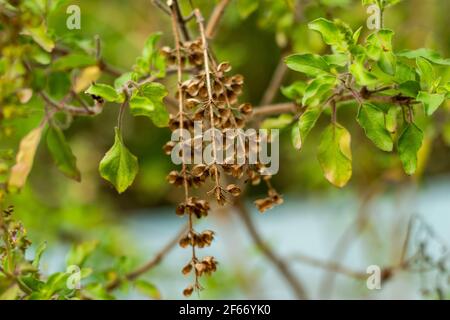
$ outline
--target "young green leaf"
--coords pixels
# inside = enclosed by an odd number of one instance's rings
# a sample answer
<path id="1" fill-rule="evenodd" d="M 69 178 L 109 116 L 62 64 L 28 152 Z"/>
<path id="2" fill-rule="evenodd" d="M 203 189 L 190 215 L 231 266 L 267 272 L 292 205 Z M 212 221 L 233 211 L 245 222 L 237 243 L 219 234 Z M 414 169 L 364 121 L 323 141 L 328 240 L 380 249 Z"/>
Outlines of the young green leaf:
<path id="1" fill-rule="evenodd" d="M 161 299 L 161 294 L 157 287 L 153 284 L 147 281 L 140 279 L 134 282 L 136 289 L 150 298 L 158 300 Z"/>
<path id="2" fill-rule="evenodd" d="M 169 120 L 169 114 L 164 105 L 163 102 L 164 97 L 167 95 L 167 91 L 165 87 L 161 84 L 157 83 L 149 83 L 140 87 L 133 95 L 130 100 L 130 110 L 133 116 L 146 116 L 150 118 L 156 126 L 161 127 L 167 127 Z"/>
<path id="3" fill-rule="evenodd" d="M 56 165 L 61 172 L 68 177 L 77 181 L 81 181 L 81 176 L 80 172 L 77 167 L 76 162 L 76 158 L 73 154 L 71 149 L 65 138 L 63 132 L 59 128 L 54 126 L 50 126 L 47 133 L 47 146 L 54 160 Z"/>
<path id="4" fill-rule="evenodd" d="M 443 94 L 432 94 L 427 92 L 421 91 L 417 96 L 416 100 L 422 102 L 424 106 L 427 115 L 432 115 L 439 107 L 444 101 L 445 99 L 445 95 Z"/>
<path id="5" fill-rule="evenodd" d="M 296 101 L 300 101 L 304 94 L 307 85 L 305 82 L 301 81 L 297 81 L 286 87 L 282 87 L 281 90 L 282 94 L 289 99 Z"/>
<path id="6" fill-rule="evenodd" d="M 427 91 L 431 90 L 435 79 L 435 75 L 433 67 L 429 61 L 428 60 L 421 57 L 418 57 L 416 60 L 417 67 L 418 67 L 417 71 L 420 77 L 421 87 L 423 90 Z"/>
<path id="7" fill-rule="evenodd" d="M 439 53 L 431 49 L 425 48 L 419 48 L 421 49 L 411 50 L 404 50 L 397 54 L 397 56 L 404 57 L 410 59 L 415 59 L 419 57 L 425 58 L 435 64 L 450 66 L 450 59 L 446 59 L 442 57 Z"/>
<path id="8" fill-rule="evenodd" d="M 326 61 L 320 56 L 315 54 L 293 54 L 295 55 L 288 56 L 285 61 L 289 68 L 295 71 L 304 73 L 309 76 L 313 77 L 329 73 L 330 67 Z"/>
<path id="9" fill-rule="evenodd" d="M 341 22 L 338 26 L 336 23 L 323 18 L 320 18 L 315 20 L 308 24 L 309 29 L 314 30 L 320 33 L 325 43 L 334 47 L 341 52 L 346 52 L 350 44 L 348 40 L 352 40 L 353 32 Z"/>
<path id="10" fill-rule="evenodd" d="M 314 127 L 322 112 L 322 108 L 318 107 L 308 107 L 299 119 L 298 123 L 293 127 L 292 132 L 292 139 L 295 149 L 301 149 L 302 145 L 312 128 Z"/>
<path id="11" fill-rule="evenodd" d="M 323 131 L 318 150 L 318 159 L 327 180 L 334 185 L 338 187 L 342 187 L 345 186 L 351 177 L 352 173 L 352 159 L 350 143 L 351 145 L 351 137 L 349 132 L 345 128 L 338 124 L 331 124 Z"/>
<path id="12" fill-rule="evenodd" d="M 369 86 L 374 85 L 378 83 L 378 80 L 376 76 L 365 68 L 363 56 L 359 56 L 350 66 L 349 69 L 351 73 L 355 78 L 356 81 L 358 85 L 365 86 Z"/>
<path id="13" fill-rule="evenodd" d="M 364 130 L 368 138 L 379 148 L 384 151 L 392 151 L 393 147 L 393 143 L 392 138 L 385 125 L 385 114 L 379 109 L 375 105 L 368 103 L 363 103 L 359 109 L 357 117 L 357 121 Z"/>
<path id="14" fill-rule="evenodd" d="M 88 55 L 82 54 L 73 53 L 75 54 L 70 54 L 62 57 L 54 61 L 53 65 L 52 65 L 54 70 L 58 70 L 59 71 L 85 67 L 96 64 L 96 58 Z"/>
<path id="15" fill-rule="evenodd" d="M 34 41 L 43 49 L 48 52 L 52 52 L 55 46 L 53 39 L 48 35 L 47 30 L 47 26 L 43 23 L 37 27 L 29 27 L 25 28 L 22 32 L 22 34 L 26 35 L 31 36 Z"/>
<path id="16" fill-rule="evenodd" d="M 367 44 L 367 55 L 373 60 L 377 61 L 379 66 L 382 71 L 390 75 L 394 75 L 396 70 L 396 57 L 393 52 L 392 47 L 392 38 L 394 34 L 393 30 L 386 29 L 382 29 L 377 32 L 370 35 L 366 40 Z"/>
<path id="17" fill-rule="evenodd" d="M 37 248 L 36 251 L 32 264 L 33 267 L 37 269 L 39 268 L 40 261 L 43 254 L 47 247 L 47 243 L 46 242 L 42 242 Z"/>
<path id="18" fill-rule="evenodd" d="M 108 85 L 104 84 L 97 84 L 95 83 L 90 86 L 85 92 L 87 94 L 99 96 L 103 98 L 105 100 L 111 102 L 121 102 L 121 97 L 119 96 L 114 88 Z"/>
<path id="19" fill-rule="evenodd" d="M 399 155 L 405 171 L 409 176 L 415 173 L 417 165 L 417 154 L 422 144 L 423 138 L 423 134 L 422 130 L 413 123 L 411 123 L 406 125 L 398 140 L 398 149 Z"/>
<path id="20" fill-rule="evenodd" d="M 282 114 L 277 117 L 269 118 L 266 119 L 262 122 L 261 127 L 263 129 L 282 129 L 292 123 L 292 115 L 288 114 Z"/>
<path id="21" fill-rule="evenodd" d="M 117 127 L 115 130 L 115 140 L 114 144 L 101 161 L 99 167 L 99 171 L 102 177 L 113 184 L 119 193 L 123 193 L 133 182 L 138 172 L 138 160 L 126 147 L 123 143 L 120 131 Z"/>
<path id="22" fill-rule="evenodd" d="M 66 264 L 67 266 L 74 265 L 79 266 L 77 267 L 81 268 L 88 258 L 90 256 L 91 256 L 94 251 L 97 247 L 99 243 L 99 242 L 95 240 L 93 241 L 88 241 L 77 244 L 73 246 L 67 255 L 66 260 Z"/>
<path id="23" fill-rule="evenodd" d="M 319 76 L 314 79 L 307 87 L 302 100 L 302 104 L 305 106 L 309 106 L 313 107 L 318 105 L 330 96 L 334 87 L 336 84 L 336 78 L 329 76 Z"/>

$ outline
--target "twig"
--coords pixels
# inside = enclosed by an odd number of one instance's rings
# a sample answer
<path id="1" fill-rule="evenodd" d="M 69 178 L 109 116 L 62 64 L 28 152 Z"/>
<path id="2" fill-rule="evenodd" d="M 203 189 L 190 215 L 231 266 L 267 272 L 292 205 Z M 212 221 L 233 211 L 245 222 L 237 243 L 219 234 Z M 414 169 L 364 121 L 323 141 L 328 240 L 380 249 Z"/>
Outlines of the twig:
<path id="1" fill-rule="evenodd" d="M 273 75 L 268 87 L 267 88 L 261 101 L 261 104 L 264 105 L 272 103 L 276 96 L 283 81 L 288 69 L 284 61 L 284 55 L 282 55 L 282 57 L 278 63 L 278 64 Z"/>
<path id="2" fill-rule="evenodd" d="M 171 12 L 169 8 L 159 0 L 152 0 L 152 4 L 159 8 L 160 9 L 168 15 L 170 16 L 171 14 Z"/>
<path id="3" fill-rule="evenodd" d="M 176 236 L 169 241 L 166 245 L 162 247 L 160 251 L 149 261 L 140 267 L 135 270 L 130 272 L 125 276 L 125 280 L 132 281 L 147 272 L 151 269 L 157 266 L 163 259 L 177 244 L 180 239 L 185 233 L 187 229 L 187 224 L 176 234 Z M 123 279 L 118 278 L 105 287 L 109 292 L 119 287 L 123 280 Z"/>
<path id="4" fill-rule="evenodd" d="M 62 104 L 55 101 L 48 96 L 45 92 L 41 91 L 39 94 L 46 103 L 52 107 L 58 110 L 67 112 L 72 115 L 83 116 L 91 116 L 100 114 L 102 111 L 104 102 L 95 101 L 95 105 L 91 107 L 87 107 L 85 104 L 82 108 L 66 104 Z"/>
<path id="5" fill-rule="evenodd" d="M 331 262 L 322 260 L 312 257 L 299 253 L 292 256 L 292 260 L 296 260 L 303 263 L 310 265 L 314 267 L 318 267 L 333 272 L 343 274 L 350 277 L 357 279 L 363 280 L 367 278 L 367 273 L 352 270 L 335 262 Z"/>
<path id="6" fill-rule="evenodd" d="M 381 192 L 384 189 L 383 180 L 376 180 L 372 185 L 367 188 L 360 205 L 356 219 L 344 232 L 338 240 L 332 252 L 330 261 L 340 261 L 350 246 L 360 234 L 364 228 L 368 225 L 369 216 L 371 212 L 368 207 L 373 198 Z M 334 285 L 335 275 L 333 272 L 325 275 L 320 284 L 319 295 L 321 299 L 326 299 L 330 297 Z"/>
<path id="7" fill-rule="evenodd" d="M 178 1 L 179 0 L 169 0 L 168 3 L 172 3 L 169 6 L 174 8 L 175 10 L 178 25 L 180 29 L 182 37 L 184 41 L 190 41 L 191 38 L 188 30 L 186 24 L 186 22 L 182 15 Z"/>
<path id="8" fill-rule="evenodd" d="M 213 38 L 215 34 L 218 26 L 224 13 L 226 8 L 230 2 L 230 0 L 221 0 L 215 7 L 207 24 L 205 33 L 207 38 Z"/>
<path id="9" fill-rule="evenodd" d="M 253 116 L 257 117 L 284 113 L 296 113 L 300 108 L 297 104 L 290 102 L 286 103 L 282 103 L 270 105 L 266 105 L 257 107 L 254 108 L 253 112 Z"/>
<path id="10" fill-rule="evenodd" d="M 239 215 L 243 221 L 246 228 L 252 239 L 266 257 L 277 269 L 284 278 L 286 282 L 291 288 L 295 294 L 298 299 L 307 299 L 307 295 L 303 285 L 291 271 L 289 267 L 285 261 L 277 256 L 273 250 L 267 245 L 258 232 L 256 228 L 251 219 L 250 214 L 244 203 L 240 199 L 236 201 L 235 206 Z"/>

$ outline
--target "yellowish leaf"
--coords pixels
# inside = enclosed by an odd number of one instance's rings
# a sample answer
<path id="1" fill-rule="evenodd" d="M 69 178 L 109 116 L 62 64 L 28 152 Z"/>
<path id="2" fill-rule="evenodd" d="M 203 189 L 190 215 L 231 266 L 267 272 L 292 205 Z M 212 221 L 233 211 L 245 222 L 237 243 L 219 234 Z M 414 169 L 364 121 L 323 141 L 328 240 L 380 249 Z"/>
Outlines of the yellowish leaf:
<path id="1" fill-rule="evenodd" d="M 11 170 L 11 172 L 8 183 L 8 189 L 13 190 L 21 189 L 25 184 L 32 167 L 36 151 L 40 141 L 42 134 L 43 126 L 39 126 L 30 132 L 22 139 L 20 143 L 19 150 L 16 157 L 16 163 Z"/>
<path id="2" fill-rule="evenodd" d="M 99 78 L 101 74 L 101 69 L 97 66 L 90 66 L 83 69 L 80 74 L 75 80 L 73 90 L 77 93 L 81 92 L 85 90 L 94 82 Z"/>

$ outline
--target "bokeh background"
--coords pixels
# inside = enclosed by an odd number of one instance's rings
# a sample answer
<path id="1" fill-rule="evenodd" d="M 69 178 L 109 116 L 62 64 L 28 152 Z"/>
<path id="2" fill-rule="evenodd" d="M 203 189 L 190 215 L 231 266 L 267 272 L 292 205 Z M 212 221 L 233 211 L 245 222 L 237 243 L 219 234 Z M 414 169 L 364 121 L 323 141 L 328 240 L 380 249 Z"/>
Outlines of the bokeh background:
<path id="1" fill-rule="evenodd" d="M 450 244 L 450 153 L 449 104 L 435 115 L 433 129 L 427 130 L 425 144 L 421 151 L 419 172 L 412 178 L 405 177 L 397 155 L 383 153 L 368 140 L 354 119 L 356 114 L 355 108 L 342 108 L 338 118 L 352 133 L 353 177 L 348 186 L 339 191 L 323 178 L 316 156 L 319 134 L 328 121 L 323 118 L 310 135 L 301 153 L 291 146 L 289 130 L 281 133 L 280 170 L 272 182 L 285 197 L 285 204 L 261 215 L 253 207 L 252 202 L 264 189 L 251 188 L 246 195 L 246 204 L 257 227 L 266 241 L 288 264 L 305 285 L 312 298 L 435 298 L 436 279 L 433 275 L 401 273 L 390 280 L 380 290 L 368 291 L 364 281 L 337 274 L 335 285 L 329 286 L 330 274 L 321 268 L 303 263 L 298 256 L 306 255 L 325 260 L 335 260 L 353 269 L 364 272 L 369 265 L 390 265 L 396 262 L 410 216 L 419 215 L 422 222 L 434 230 L 427 240 L 430 246 L 444 247 Z M 43 259 L 45 272 L 62 269 L 67 250 L 72 244 L 92 239 L 100 240 L 100 249 L 89 262 L 95 269 L 115 265 L 134 266 L 151 258 L 184 224 L 175 214 L 174 209 L 182 195 L 165 181 L 166 174 L 174 167 L 161 149 L 170 136 L 169 130 L 157 128 L 145 118 L 126 116 L 123 135 L 128 147 L 139 159 L 140 169 L 135 184 L 121 196 L 100 177 L 97 169 L 99 161 L 112 144 L 118 106 L 111 103 L 98 118 L 76 118 L 66 134 L 77 158 L 82 175 L 81 183 L 72 182 L 58 172 L 45 148 L 40 147 L 27 187 L 10 201 L 15 203 L 17 215 L 27 227 L 33 242 L 47 241 L 49 249 Z M 368 16 L 360 1 L 345 0 L 333 1 L 304 0 L 299 24 L 294 24 L 285 13 L 289 0 L 261 1 L 259 8 L 248 15 L 238 3 L 246 0 L 234 0 L 228 8 L 212 46 L 220 61 L 231 62 L 234 72 L 243 74 L 245 78 L 243 101 L 248 101 L 257 107 L 269 83 L 275 68 L 285 51 L 284 45 L 290 41 L 293 52 L 311 52 L 322 53 L 326 51 L 319 35 L 307 29 L 307 22 L 322 16 L 339 18 L 349 23 L 353 29 L 364 26 L 363 35 L 368 33 L 365 23 Z M 169 18 L 147 0 L 68 1 L 81 7 L 81 30 L 67 31 L 65 10 L 51 15 L 49 26 L 61 37 L 101 37 L 104 59 L 125 72 L 132 67 L 150 33 L 163 31 L 162 44 L 173 45 Z M 294 298 L 292 292 L 278 272 L 254 244 L 237 216 L 230 210 L 215 210 L 200 226 L 217 231 L 217 239 L 211 248 L 203 251 L 215 255 L 220 262 L 219 271 L 203 282 L 205 289 L 199 298 Z M 405 0 L 386 11 L 386 26 L 395 30 L 394 46 L 396 50 L 428 47 L 437 50 L 445 57 L 450 57 L 450 31 L 448 27 L 449 0 Z M 181 291 L 190 281 L 178 271 L 188 259 L 188 251 L 176 248 L 160 265 L 144 276 L 158 287 L 163 298 L 182 299 Z M 216 1 L 192 0 L 208 16 Z M 118 296 L 124 298 L 144 298 L 131 288 L 124 288 Z M 36 118 L 21 122 L 20 130 L 25 133 L 35 125 Z M 283 85 L 291 83 L 299 76 L 289 71 Z M 172 93 L 176 85 L 175 79 L 164 82 Z M 182 1 L 184 14 L 189 13 L 189 1 Z M 449 81 L 450 72 L 442 69 L 442 76 Z M 336 247 L 344 242 L 346 248 L 336 253 Z M 275 101 L 288 101 L 279 93 Z M 110 82 L 112 78 L 106 77 L 99 81 Z M 189 24 L 195 33 L 195 21 Z M 439 285 L 445 285 L 445 280 L 439 280 Z"/>

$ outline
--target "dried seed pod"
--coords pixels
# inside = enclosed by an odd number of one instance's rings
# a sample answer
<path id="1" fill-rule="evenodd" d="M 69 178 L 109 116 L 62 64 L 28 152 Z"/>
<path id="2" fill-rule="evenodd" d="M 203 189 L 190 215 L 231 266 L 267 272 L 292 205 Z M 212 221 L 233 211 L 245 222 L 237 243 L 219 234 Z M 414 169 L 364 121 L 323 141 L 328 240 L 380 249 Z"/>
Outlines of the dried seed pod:
<path id="1" fill-rule="evenodd" d="M 191 286 L 189 286 L 183 290 L 183 295 L 186 297 L 190 297 L 192 294 L 194 289 L 193 286 L 189 285 Z"/>
<path id="2" fill-rule="evenodd" d="M 184 179 L 182 174 L 177 171 L 171 171 L 166 178 L 169 183 L 175 185 L 175 186 L 179 186 L 183 185 L 183 183 Z"/>
<path id="3" fill-rule="evenodd" d="M 196 263 L 194 267 L 195 269 L 196 275 L 200 277 L 207 268 L 207 267 L 208 266 L 203 263 Z"/>
<path id="4" fill-rule="evenodd" d="M 188 275 L 192 270 L 193 269 L 192 264 L 190 261 L 188 264 L 183 267 L 182 272 L 183 275 Z"/>
<path id="5" fill-rule="evenodd" d="M 243 85 L 244 81 L 244 77 L 242 75 L 238 74 L 231 77 L 231 80 L 232 84 Z"/>
<path id="6" fill-rule="evenodd" d="M 172 141 L 167 142 L 163 147 L 163 150 L 166 155 L 171 155 L 171 153 L 176 144 L 176 142 Z"/>
<path id="7" fill-rule="evenodd" d="M 198 164 L 192 168 L 191 173 L 193 176 L 198 177 L 205 175 L 206 172 L 208 172 L 208 166 L 205 164 Z"/>
<path id="8" fill-rule="evenodd" d="M 185 248 L 190 245 L 191 241 L 189 235 L 187 235 L 183 237 L 179 240 L 179 243 L 180 247 Z"/>
<path id="9" fill-rule="evenodd" d="M 225 73 L 231 71 L 231 66 L 229 62 L 224 62 L 220 63 L 217 67 L 217 71 L 220 72 Z"/>
<path id="10" fill-rule="evenodd" d="M 227 192 L 229 192 L 232 196 L 236 197 L 240 195 L 241 194 L 241 190 L 238 186 L 234 184 L 231 184 L 226 187 Z"/>
<path id="11" fill-rule="evenodd" d="M 251 104 L 249 103 L 244 103 L 239 106 L 239 111 L 243 114 L 247 116 L 252 114 L 253 110 L 253 108 Z"/>

